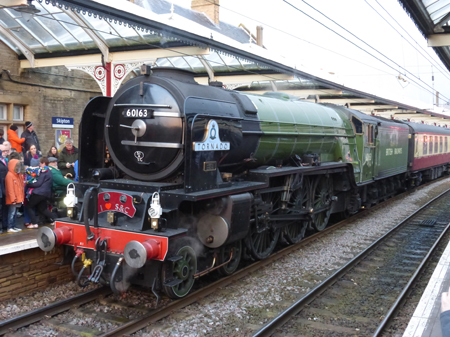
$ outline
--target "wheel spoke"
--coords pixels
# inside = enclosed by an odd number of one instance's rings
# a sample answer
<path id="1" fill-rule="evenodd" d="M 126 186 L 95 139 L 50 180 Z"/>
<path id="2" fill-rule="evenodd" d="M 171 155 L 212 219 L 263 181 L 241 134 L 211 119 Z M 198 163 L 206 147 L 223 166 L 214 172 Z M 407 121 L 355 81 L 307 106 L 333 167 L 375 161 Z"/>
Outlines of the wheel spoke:
<path id="1" fill-rule="evenodd" d="M 331 200 L 333 188 L 331 179 L 324 177 L 320 177 L 315 185 L 314 196 L 314 209 L 322 209 L 327 206 L 327 209 L 313 215 L 313 221 L 312 225 L 316 231 L 321 231 L 326 228 L 329 218 L 331 212 L 331 208 L 329 204 L 330 200 Z"/>
<path id="2" fill-rule="evenodd" d="M 194 283 L 194 275 L 197 269 L 197 261 L 196 257 L 195 252 L 190 246 L 184 246 L 178 250 L 177 255 L 182 256 L 182 258 L 176 262 L 166 265 L 162 274 L 162 284 L 172 281 L 174 278 L 182 281 L 178 284 L 173 286 L 162 286 L 167 295 L 172 298 L 178 298 L 183 297 L 187 295 L 191 289 Z M 183 268 L 187 268 L 187 273 L 183 275 Z"/>

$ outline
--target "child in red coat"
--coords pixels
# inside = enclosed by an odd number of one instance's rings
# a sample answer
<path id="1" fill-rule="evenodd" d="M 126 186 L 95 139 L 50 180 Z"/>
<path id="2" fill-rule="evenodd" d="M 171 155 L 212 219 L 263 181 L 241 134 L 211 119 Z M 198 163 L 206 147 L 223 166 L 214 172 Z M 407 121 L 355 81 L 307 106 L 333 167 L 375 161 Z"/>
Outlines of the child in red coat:
<path id="1" fill-rule="evenodd" d="M 15 227 L 18 208 L 21 206 L 24 201 L 24 179 L 21 173 L 21 162 L 16 159 L 12 159 L 8 164 L 8 168 L 9 172 L 7 173 L 5 181 L 6 193 L 6 204 L 8 207 L 8 228 L 7 232 L 12 233 L 21 231 L 21 229 Z"/>

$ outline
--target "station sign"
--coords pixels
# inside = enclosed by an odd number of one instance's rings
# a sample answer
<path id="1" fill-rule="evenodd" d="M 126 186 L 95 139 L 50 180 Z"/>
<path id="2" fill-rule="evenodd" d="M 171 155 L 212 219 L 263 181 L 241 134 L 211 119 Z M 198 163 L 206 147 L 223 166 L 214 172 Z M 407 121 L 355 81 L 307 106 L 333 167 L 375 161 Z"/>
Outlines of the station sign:
<path id="1" fill-rule="evenodd" d="M 52 117 L 52 127 L 55 128 L 64 128 L 62 129 L 73 128 L 74 126 L 74 118 L 64 117 Z"/>

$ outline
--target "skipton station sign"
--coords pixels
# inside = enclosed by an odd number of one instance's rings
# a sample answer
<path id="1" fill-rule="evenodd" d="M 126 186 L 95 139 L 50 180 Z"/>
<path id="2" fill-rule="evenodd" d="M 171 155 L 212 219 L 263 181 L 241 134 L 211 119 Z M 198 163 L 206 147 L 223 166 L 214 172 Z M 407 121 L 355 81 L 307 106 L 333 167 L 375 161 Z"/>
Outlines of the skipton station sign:
<path id="1" fill-rule="evenodd" d="M 72 128 L 74 127 L 74 118 L 62 117 L 52 117 L 52 127 L 55 128 L 61 129 Z"/>

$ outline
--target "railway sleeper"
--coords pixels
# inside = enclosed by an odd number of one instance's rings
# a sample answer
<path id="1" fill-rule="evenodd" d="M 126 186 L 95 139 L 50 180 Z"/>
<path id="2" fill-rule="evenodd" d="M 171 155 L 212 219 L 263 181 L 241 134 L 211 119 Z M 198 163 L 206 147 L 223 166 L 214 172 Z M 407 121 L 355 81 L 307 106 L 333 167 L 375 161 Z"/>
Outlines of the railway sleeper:
<path id="1" fill-rule="evenodd" d="M 307 326 L 309 328 L 314 330 L 329 331 L 345 334 L 354 334 L 357 332 L 354 328 L 346 327 L 339 325 L 340 326 L 329 324 L 327 324 L 313 320 L 303 319 L 298 318 L 293 320 L 295 323 Z"/>
<path id="2" fill-rule="evenodd" d="M 44 324 L 51 326 L 51 327 L 60 331 L 63 332 L 70 334 L 81 335 L 85 337 L 94 337 L 99 335 L 100 331 L 95 329 L 92 329 L 88 327 L 70 324 L 60 322 L 57 318 L 49 320 L 44 321 Z"/>

